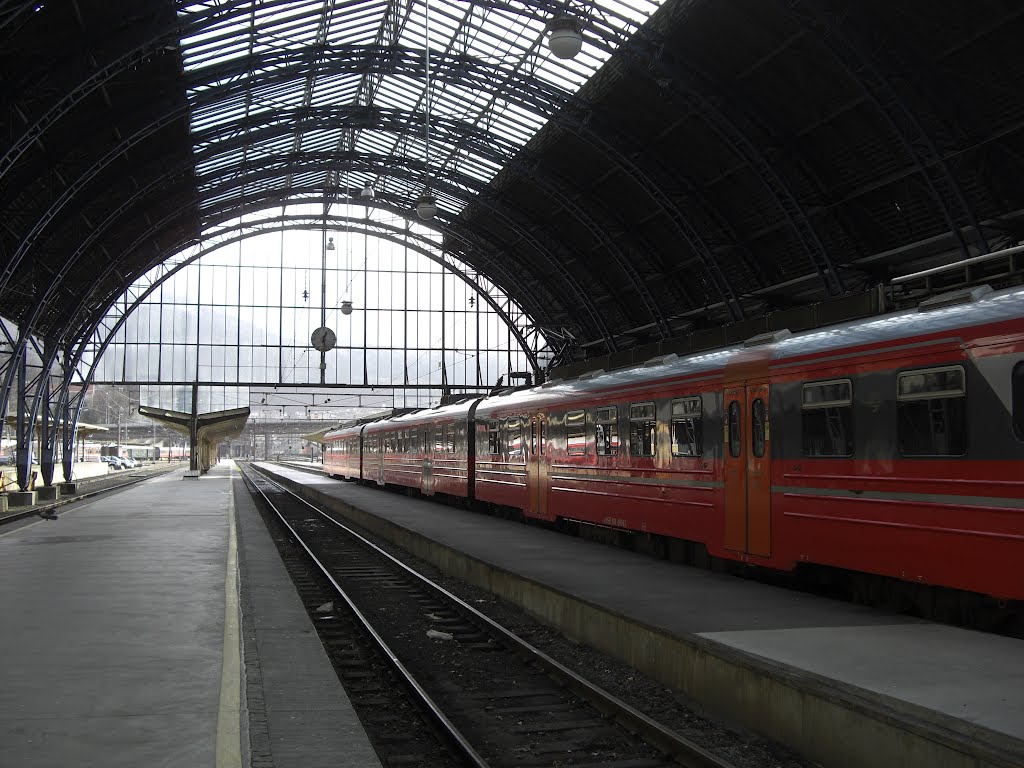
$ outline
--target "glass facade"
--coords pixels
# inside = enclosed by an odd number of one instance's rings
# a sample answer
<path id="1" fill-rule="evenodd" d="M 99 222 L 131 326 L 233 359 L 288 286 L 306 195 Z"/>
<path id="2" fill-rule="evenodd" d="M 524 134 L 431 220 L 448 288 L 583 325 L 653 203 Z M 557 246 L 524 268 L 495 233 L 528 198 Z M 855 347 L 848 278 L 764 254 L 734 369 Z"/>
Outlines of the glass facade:
<path id="1" fill-rule="evenodd" d="M 442 254 L 432 237 L 421 235 L 402 243 L 347 229 L 287 230 L 278 224 L 219 247 L 172 259 L 159 273 L 146 276 L 112 308 L 93 345 L 93 356 L 104 350 L 96 363 L 95 382 L 176 385 L 178 389 L 196 381 L 205 386 L 231 385 L 336 386 L 408 388 L 395 405 L 426 405 L 437 401 L 444 387 L 457 391 L 487 389 L 511 373 L 532 371 L 517 331 L 543 361 L 546 343 L 520 308 L 480 274 Z M 321 382 L 321 353 L 311 346 L 311 333 L 324 323 L 336 333 L 336 345 L 323 355 L 324 370 Z M 244 405 L 242 394 L 202 397 L 223 408 Z M 150 404 L 169 407 L 183 396 L 164 395 Z M 341 311 L 350 301 L 352 313 Z"/>

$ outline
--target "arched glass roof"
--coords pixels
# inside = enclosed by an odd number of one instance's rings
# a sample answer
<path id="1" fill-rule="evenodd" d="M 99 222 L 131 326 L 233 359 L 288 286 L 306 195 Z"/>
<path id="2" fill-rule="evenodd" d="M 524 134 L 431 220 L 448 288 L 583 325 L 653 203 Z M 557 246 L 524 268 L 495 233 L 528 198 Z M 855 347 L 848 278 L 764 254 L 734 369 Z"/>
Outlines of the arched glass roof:
<path id="1" fill-rule="evenodd" d="M 352 0 L 298 0 L 271 2 L 235 2 L 222 19 L 204 23 L 199 33 L 182 39 L 182 56 L 187 80 L 201 213 L 242 195 L 260 198 L 273 191 L 324 189 L 361 190 L 367 186 L 393 205 L 407 208 L 429 187 L 444 212 L 455 215 L 465 204 L 465 196 L 454 193 L 469 183 L 488 183 L 546 122 L 549 115 L 582 86 L 615 51 L 614 41 L 627 40 L 661 4 L 660 0 L 613 0 L 596 7 L 590 3 L 456 2 L 449 0 Z M 574 59 L 557 59 L 545 43 L 547 21 L 557 17 L 576 19 L 585 38 L 581 52 Z M 180 15 L 210 15 L 211 2 L 185 6 Z"/>

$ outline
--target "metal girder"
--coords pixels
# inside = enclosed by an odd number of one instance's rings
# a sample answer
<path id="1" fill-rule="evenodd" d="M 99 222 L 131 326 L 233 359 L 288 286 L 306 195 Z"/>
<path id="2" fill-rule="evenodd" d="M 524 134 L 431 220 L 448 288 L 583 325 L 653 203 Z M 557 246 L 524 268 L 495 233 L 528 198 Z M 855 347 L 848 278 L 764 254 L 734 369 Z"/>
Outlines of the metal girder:
<path id="1" fill-rule="evenodd" d="M 26 342 L 24 338 L 20 339 L 21 354 L 17 355 L 14 364 L 14 373 L 16 380 L 16 453 L 15 457 L 18 488 L 23 491 L 28 490 L 30 479 L 29 475 L 32 463 L 32 424 L 27 413 L 28 409 L 27 357 L 24 347 Z M 5 416 L 1 407 L 0 416 Z"/>
<path id="2" fill-rule="evenodd" d="M 71 268 L 95 240 L 101 237 L 103 232 L 118 218 L 128 212 L 137 198 L 160 186 L 157 182 L 149 187 L 137 190 L 136 194 L 90 233 L 89 237 L 74 251 L 66 261 L 64 270 Z M 505 285 L 515 285 L 517 281 L 497 260 L 488 255 L 488 250 L 480 249 L 477 254 L 490 265 L 489 269 L 503 276 Z M 41 310 L 52 297 L 53 293 L 59 286 L 59 274 L 43 293 L 42 299 L 36 305 L 37 310 Z M 98 286 L 116 272 L 116 263 L 111 262 L 93 286 Z M 82 302 L 76 312 L 90 300 L 94 287 L 82 293 Z M 153 226 L 139 239 L 139 243 L 155 234 L 161 227 Z M 161 222 L 162 226 L 176 219 L 172 214 Z M 281 203 L 275 200 L 263 207 L 271 207 Z M 227 215 L 238 215 L 229 205 Z M 448 231 L 447 236 L 462 239 L 452 231 Z M 401 216 L 405 212 L 396 207 L 394 211 Z M 306 190 L 300 189 L 292 191 L 302 192 Z M 539 307 L 543 316 L 544 309 Z"/>
<path id="3" fill-rule="evenodd" d="M 661 309 L 628 257 L 586 209 L 575 202 L 564 189 L 534 173 L 530 173 L 532 180 L 541 190 L 575 218 L 601 245 L 620 269 L 626 274 L 633 288 L 643 301 L 664 338 L 669 335 L 667 322 Z M 471 147 L 475 153 L 511 168 L 533 171 L 528 151 L 515 155 L 516 148 L 501 139 L 462 121 L 441 118 L 434 125 L 452 135 L 452 142 L 464 147 Z M 275 169 L 260 165 L 260 174 L 248 174 L 237 166 L 227 166 L 218 170 L 218 175 L 230 179 L 224 187 L 207 188 L 206 194 L 216 198 L 235 188 L 242 189 L 252 181 L 271 176 L 293 177 L 295 170 L 293 156 L 281 157 L 282 168 Z M 378 130 L 400 133 L 421 119 L 419 115 L 390 110 L 378 110 L 375 126 Z M 280 122 L 268 129 L 257 131 L 265 137 L 320 127 L 338 127 L 338 119 L 324 119 L 325 115 L 338 112 L 334 108 L 322 110 L 310 123 L 293 127 Z M 344 164 L 354 153 L 337 154 L 333 152 L 320 155 L 309 153 L 302 155 L 303 160 L 322 157 L 325 165 L 334 162 Z M 476 186 L 481 192 L 485 187 L 470 176 L 462 175 L 457 183 L 463 186 Z M 221 126 L 220 132 L 249 137 L 250 133 L 240 131 L 233 125 Z M 380 164 L 375 162 L 372 167 L 377 168 Z M 349 112 L 359 111 L 350 107 Z"/>
<path id="4" fill-rule="evenodd" d="M 721 93 L 701 82 L 691 67 L 678 60 L 667 40 L 648 23 L 631 37 L 626 37 L 614 26 L 605 22 L 601 15 L 615 16 L 609 9 L 595 9 L 587 18 L 588 41 L 618 55 L 627 64 L 634 64 L 633 70 L 655 80 L 664 80 L 667 89 L 693 102 L 695 111 L 699 113 L 733 151 L 745 160 L 772 195 L 796 234 L 803 248 L 830 295 L 840 295 L 844 290 L 843 281 L 798 199 L 770 162 L 751 140 L 749 121 L 739 114 L 732 114 L 723 106 Z M 664 11 L 679 18 L 690 12 L 692 4 L 678 3 L 665 6 Z M 564 14 L 566 10 L 555 1 L 534 3 L 541 12 Z M 482 0 L 487 7 L 512 7 L 499 0 Z M 747 123 L 746 129 L 740 123 Z"/>
<path id="5" fill-rule="evenodd" d="M 84 386 L 77 394 L 77 402 L 71 394 L 75 375 L 80 375 L 77 369 L 72 363 L 72 354 L 68 345 L 64 349 L 62 367 L 63 373 L 60 390 L 57 400 L 58 405 L 56 411 L 61 417 L 61 449 L 62 471 L 65 482 L 71 482 L 73 478 L 73 463 L 78 421 L 80 414 L 80 403 L 84 401 Z"/>
<path id="6" fill-rule="evenodd" d="M 973 209 L 968 202 L 961 186 L 936 146 L 934 139 L 920 123 L 901 89 L 904 85 L 903 79 L 893 75 L 894 68 L 885 64 L 896 55 L 884 46 L 876 46 L 869 50 L 863 38 L 863 32 L 854 28 L 849 14 L 822 8 L 820 3 L 803 0 L 774 0 L 800 25 L 818 34 L 826 42 L 823 46 L 843 67 L 885 119 L 924 180 L 933 200 L 958 244 L 962 256 L 967 259 L 971 254 L 957 221 L 956 209 L 973 230 L 980 253 L 989 253 L 989 245 Z"/>
<path id="7" fill-rule="evenodd" d="M 178 19 L 168 27 L 158 29 L 146 41 L 90 74 L 29 126 L 22 135 L 15 139 L 0 158 L 0 181 L 24 154 L 44 133 L 91 94 L 103 87 L 118 75 L 131 69 L 160 51 L 170 42 L 177 46 L 178 37 L 200 32 L 213 19 L 229 17 L 237 8 L 249 9 L 251 0 L 225 0 L 223 2 L 208 6 L 205 13 L 198 13 Z M 290 5 L 290 0 L 267 0 L 263 6 Z"/>
<path id="8" fill-rule="evenodd" d="M 406 231 L 362 219 L 339 217 L 328 217 L 332 231 L 372 234 L 377 237 L 409 248 L 440 265 L 476 291 L 505 323 L 530 361 L 535 372 L 540 370 L 536 357 L 521 330 L 494 297 L 476 280 L 457 268 L 447 260 L 434 254 L 427 248 L 414 242 L 406 242 L 402 237 Z M 308 230 L 312 224 L 323 225 L 323 216 L 306 216 L 304 222 L 288 226 L 263 226 L 277 223 L 277 219 L 265 219 L 258 222 L 238 224 L 219 233 L 226 234 L 244 228 L 250 230 L 236 237 L 229 238 L 201 251 L 177 264 L 151 284 L 127 306 L 114 326 L 109 329 L 95 356 L 96 362 L 112 340 L 114 335 L 134 309 L 138 306 L 160 285 L 181 269 L 205 255 L 209 252 L 269 231 L 274 232 L 282 230 Z M 346 226 L 338 226 L 337 222 L 345 222 Z M 349 223 L 362 225 L 349 227 Z"/>
<path id="9" fill-rule="evenodd" d="M 143 141 L 156 131 L 172 123 L 184 114 L 185 108 L 180 108 L 167 113 L 124 141 L 87 170 L 66 189 L 24 237 L 13 257 L 0 275 L 0 292 L 4 289 L 17 267 L 39 235 L 69 201 L 106 167 L 124 154 L 127 150 Z M 514 93 L 525 93 L 537 98 L 542 93 L 548 93 L 550 97 L 547 102 L 548 108 L 555 108 L 568 98 L 567 94 L 531 78 L 520 78 L 522 85 Z M 348 59 L 355 54 L 355 59 L 365 65 L 375 63 L 366 60 L 367 50 L 363 48 L 353 49 L 347 48 L 338 53 L 344 53 Z M 212 99 L 211 93 L 223 95 L 222 91 L 229 88 L 239 89 L 237 82 L 231 81 L 226 85 L 219 86 L 203 93 L 199 101 Z M 391 57 L 396 61 L 407 64 L 414 74 L 420 64 L 419 60 L 406 57 Z M 600 315 L 595 309 L 591 316 L 601 325 Z M 577 297 L 586 304 L 587 298 L 585 293 L 579 293 Z M 481 70 L 485 67 L 475 66 L 472 71 Z M 439 67 L 440 74 L 448 70 L 444 67 Z M 610 347 L 614 352 L 614 342 L 610 342 Z M 296 67 L 292 61 L 289 69 Z M 276 76 L 281 78 L 281 73 L 277 71 Z M 606 338 L 610 338 L 610 334 L 605 333 Z M 529 105 L 529 99 L 523 106 Z"/>
<path id="10" fill-rule="evenodd" d="M 54 366 L 58 364 L 59 348 L 48 338 L 44 343 L 42 372 L 35 390 L 31 411 L 31 422 L 40 424 L 40 454 L 39 461 L 41 478 L 44 486 L 52 485 L 55 465 L 55 447 L 59 430 L 54 411 L 53 389 L 51 379 Z"/>

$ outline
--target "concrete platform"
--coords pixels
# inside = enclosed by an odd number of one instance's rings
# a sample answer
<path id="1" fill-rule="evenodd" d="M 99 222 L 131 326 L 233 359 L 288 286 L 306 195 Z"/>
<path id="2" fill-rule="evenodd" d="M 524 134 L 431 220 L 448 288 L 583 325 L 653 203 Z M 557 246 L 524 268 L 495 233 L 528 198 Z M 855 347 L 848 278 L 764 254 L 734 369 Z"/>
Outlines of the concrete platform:
<path id="1" fill-rule="evenodd" d="M 685 693 L 715 713 L 757 730 L 830 768 L 1024 767 L 1024 642 L 918 620 L 667 562 L 552 532 L 288 468 L 260 465 L 341 513 L 448 572 L 514 601 L 571 636 L 612 654 Z"/>
<path id="2" fill-rule="evenodd" d="M 298 598 L 286 576 L 263 566 L 271 543 L 250 532 L 254 510 L 236 489 L 238 474 L 228 465 L 220 465 L 196 483 L 180 483 L 181 471 L 152 479 L 110 496 L 69 506 L 57 519 L 41 521 L 1 534 L 0 615 L 5 616 L 0 644 L 0 765 L 39 768 L 55 766 L 214 766 L 226 768 L 248 764 L 249 733 L 263 728 L 271 748 L 260 766 L 331 766 L 354 753 L 362 756 L 369 747 L 344 699 L 331 698 L 341 688 L 324 654 L 319 667 L 305 634 L 312 631 Z M 282 637 L 274 652 L 259 650 L 267 718 L 250 728 L 242 682 L 247 670 L 242 658 L 236 561 L 255 579 L 251 591 L 254 612 L 243 617 L 257 626 L 266 621 Z M 235 499 L 245 542 L 236 550 Z M 317 740 L 308 724 L 315 719 L 327 737 Z M 350 764 L 378 768 L 368 757 Z M 288 632 L 305 642 L 288 644 Z M 350 740 L 339 747 L 337 732 Z M 274 599 L 257 597 L 267 589 Z M 297 662 L 303 675 L 294 678 Z"/>

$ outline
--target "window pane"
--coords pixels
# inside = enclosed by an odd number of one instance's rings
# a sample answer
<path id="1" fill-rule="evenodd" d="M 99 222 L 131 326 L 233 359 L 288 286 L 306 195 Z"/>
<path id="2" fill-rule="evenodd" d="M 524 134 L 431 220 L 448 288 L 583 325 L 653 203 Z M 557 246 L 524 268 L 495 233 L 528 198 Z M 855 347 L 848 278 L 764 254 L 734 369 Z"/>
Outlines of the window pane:
<path id="1" fill-rule="evenodd" d="M 764 456 L 766 440 L 765 435 L 765 430 L 766 416 L 764 403 L 762 399 L 758 398 L 753 401 L 751 416 L 752 423 L 751 434 L 751 445 L 754 456 L 760 458 Z"/>
<path id="2" fill-rule="evenodd" d="M 701 401 L 700 397 L 694 397 L 673 401 L 672 406 L 672 416 L 699 416 L 701 413 Z"/>
<path id="3" fill-rule="evenodd" d="M 966 397 L 954 397 L 904 401 L 898 403 L 899 438 L 900 452 L 906 456 L 958 456 L 966 453 Z"/>
<path id="4" fill-rule="evenodd" d="M 728 413 L 729 449 L 731 457 L 736 458 L 740 456 L 742 445 L 741 445 L 740 422 L 740 404 L 735 400 L 730 403 Z"/>
<path id="5" fill-rule="evenodd" d="M 898 400 L 941 397 L 960 396 L 965 395 L 964 378 L 964 371 L 961 366 L 951 367 L 921 371 L 901 373 L 898 378 Z"/>
<path id="6" fill-rule="evenodd" d="M 644 403 L 640 404 L 633 404 L 630 408 L 630 420 L 641 419 L 653 419 L 655 415 L 655 407 L 653 403 Z"/>
<path id="7" fill-rule="evenodd" d="M 852 403 L 852 383 L 848 380 L 819 382 L 803 385 L 803 408 L 826 407 L 840 405 L 848 405 Z"/>
<path id="8" fill-rule="evenodd" d="M 852 406 L 809 409 L 802 413 L 802 430 L 803 452 L 807 457 L 848 456 L 853 454 L 853 439 Z"/>
<path id="9" fill-rule="evenodd" d="M 1018 439 L 1024 440 L 1024 362 L 1017 364 L 1014 368 L 1012 374 L 1012 398 L 1014 431 Z"/>
<path id="10" fill-rule="evenodd" d="M 701 427 L 702 419 L 698 418 L 673 419 L 671 432 L 672 438 L 672 454 L 676 457 L 700 456 L 702 452 L 702 431 Z"/>
<path id="11" fill-rule="evenodd" d="M 498 424 L 495 420 L 488 422 L 488 443 L 489 453 L 492 455 L 500 454 L 500 434 Z"/>
<path id="12" fill-rule="evenodd" d="M 656 436 L 656 422 L 652 420 L 630 421 L 630 451 L 632 456 L 645 457 L 655 456 Z"/>
<path id="13" fill-rule="evenodd" d="M 609 422 L 596 424 L 595 428 L 596 436 L 596 450 L 597 454 L 606 456 L 618 454 L 619 442 L 617 428 L 617 424 L 614 420 Z"/>
<path id="14" fill-rule="evenodd" d="M 585 413 L 583 410 L 567 413 L 566 419 L 567 439 L 567 451 L 569 455 L 586 455 Z"/>

